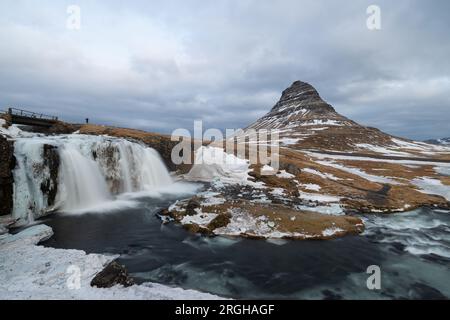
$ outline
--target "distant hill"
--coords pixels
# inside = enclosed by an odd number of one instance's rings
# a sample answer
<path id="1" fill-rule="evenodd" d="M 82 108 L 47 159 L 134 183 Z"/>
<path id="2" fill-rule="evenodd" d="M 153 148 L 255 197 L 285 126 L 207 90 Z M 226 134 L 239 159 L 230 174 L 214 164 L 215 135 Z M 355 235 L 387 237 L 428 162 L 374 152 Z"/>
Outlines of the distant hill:
<path id="1" fill-rule="evenodd" d="M 434 139 L 430 139 L 423 142 L 433 144 L 437 145 L 441 145 L 448 146 L 450 145 L 450 137 L 446 137 L 448 138 Z"/>

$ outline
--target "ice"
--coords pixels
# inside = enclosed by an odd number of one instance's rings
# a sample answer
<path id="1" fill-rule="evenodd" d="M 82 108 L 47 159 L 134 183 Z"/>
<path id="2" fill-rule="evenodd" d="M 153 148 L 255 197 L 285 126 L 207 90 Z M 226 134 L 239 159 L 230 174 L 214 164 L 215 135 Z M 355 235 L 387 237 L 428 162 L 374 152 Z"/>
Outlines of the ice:
<path id="1" fill-rule="evenodd" d="M 444 185 L 440 180 L 426 177 L 421 177 L 423 178 L 418 178 L 411 180 L 412 184 L 416 185 L 423 193 L 440 195 L 444 197 L 449 201 L 450 201 L 450 186 Z"/>

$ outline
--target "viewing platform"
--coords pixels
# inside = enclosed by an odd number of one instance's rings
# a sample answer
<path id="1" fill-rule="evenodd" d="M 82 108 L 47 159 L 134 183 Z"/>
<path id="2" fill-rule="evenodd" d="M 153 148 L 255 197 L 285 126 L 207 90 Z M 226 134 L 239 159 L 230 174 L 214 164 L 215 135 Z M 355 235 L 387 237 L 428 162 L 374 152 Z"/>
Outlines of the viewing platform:
<path id="1" fill-rule="evenodd" d="M 50 127 L 58 121 L 58 117 L 38 113 L 20 109 L 12 108 L 8 108 L 7 113 L 10 117 L 12 123 L 15 124 L 27 125 L 31 126 Z"/>

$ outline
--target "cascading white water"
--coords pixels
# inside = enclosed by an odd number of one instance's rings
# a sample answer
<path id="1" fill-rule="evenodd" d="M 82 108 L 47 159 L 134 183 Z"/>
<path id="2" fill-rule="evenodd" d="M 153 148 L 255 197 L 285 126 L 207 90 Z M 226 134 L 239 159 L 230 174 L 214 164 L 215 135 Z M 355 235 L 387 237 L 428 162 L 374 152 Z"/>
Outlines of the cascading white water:
<path id="1" fill-rule="evenodd" d="M 65 144 L 60 151 L 59 190 L 57 199 L 57 203 L 61 210 L 70 211 L 94 206 L 99 203 L 107 201 L 112 198 L 105 179 L 101 172 L 97 163 L 92 159 L 81 154 L 78 148 L 70 144 Z"/>
<path id="2" fill-rule="evenodd" d="M 63 211 L 77 211 L 91 208 L 114 199 L 114 195 L 125 193 L 143 191 L 156 191 L 160 188 L 172 184 L 172 179 L 169 174 L 157 151 L 140 144 L 117 138 L 73 134 L 61 136 L 45 137 L 39 136 L 23 138 L 18 138 L 15 142 L 15 154 L 17 161 L 17 165 L 14 171 L 14 207 L 13 214 L 15 218 L 30 222 L 29 217 L 38 217 L 44 214 L 48 209 L 55 209 Z M 43 189 L 43 185 L 51 185 L 50 170 L 46 164 L 43 151 L 45 145 L 55 146 L 59 156 L 59 164 L 56 200 L 53 206 L 49 206 L 47 195 Z"/>
<path id="3" fill-rule="evenodd" d="M 145 190 L 149 190 L 150 191 L 159 186 L 165 186 L 171 184 L 172 180 L 165 167 L 157 151 L 150 148 L 143 148 L 137 144 L 122 140 L 117 147 L 119 151 L 120 159 L 120 167 L 122 171 L 122 192 L 133 192 Z"/>

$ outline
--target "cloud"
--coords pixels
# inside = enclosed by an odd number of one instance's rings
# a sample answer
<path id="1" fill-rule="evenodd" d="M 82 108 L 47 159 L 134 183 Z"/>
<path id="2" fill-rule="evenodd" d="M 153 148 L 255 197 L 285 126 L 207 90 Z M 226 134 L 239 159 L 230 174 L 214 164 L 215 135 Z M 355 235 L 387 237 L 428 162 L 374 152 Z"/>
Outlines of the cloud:
<path id="1" fill-rule="evenodd" d="M 415 0 L 406 2 L 378 1 L 382 16 L 382 30 L 370 32 L 366 27 L 366 8 L 372 2 L 290 1 L 264 2 L 249 0 L 234 2 L 217 0 L 212 3 L 201 1 L 138 1 L 125 5 L 119 1 L 79 1 L 82 17 L 81 31 L 71 31 L 65 28 L 67 2 L 43 1 L 38 5 L 30 1 L 5 1 L 0 4 L 0 71 L 0 98 L 5 107 L 11 105 L 58 115 L 69 121 L 82 122 L 86 116 L 92 121 L 169 133 L 176 128 L 192 129 L 194 119 L 204 119 L 204 127 L 231 128 L 244 127 L 270 110 L 286 87 L 298 79 L 309 82 L 317 88 L 321 96 L 346 116 L 394 134 L 419 139 L 449 136 L 450 44 L 446 39 L 450 24 L 446 16 L 450 3 L 444 0 L 431 3 Z"/>

